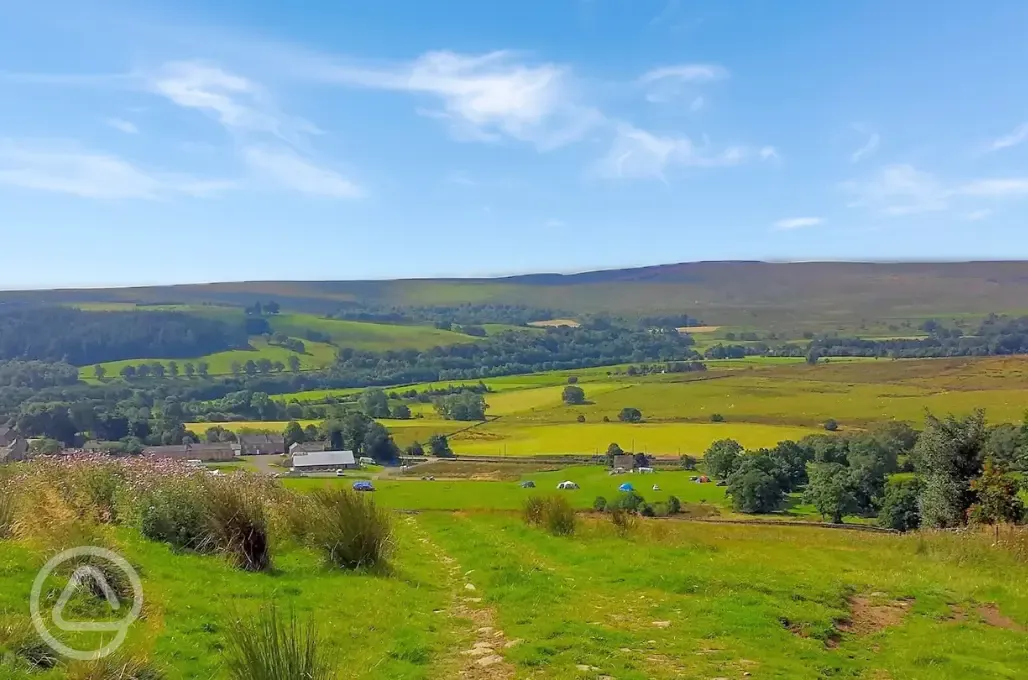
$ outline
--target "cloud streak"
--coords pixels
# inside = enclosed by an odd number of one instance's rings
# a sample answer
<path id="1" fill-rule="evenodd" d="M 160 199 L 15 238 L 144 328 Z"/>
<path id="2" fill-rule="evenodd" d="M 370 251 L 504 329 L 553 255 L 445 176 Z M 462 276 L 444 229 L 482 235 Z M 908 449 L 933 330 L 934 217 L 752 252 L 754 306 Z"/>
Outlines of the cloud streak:
<path id="1" fill-rule="evenodd" d="M 877 150 L 880 144 L 880 135 L 877 133 L 870 133 L 865 144 L 851 154 L 850 158 L 851 162 L 856 163 L 874 154 Z M 863 129 L 858 127 L 858 132 L 864 132 Z"/>
<path id="2" fill-rule="evenodd" d="M 989 146 L 989 151 L 996 151 L 1017 146 L 1028 140 L 1028 123 L 1022 123 L 1016 127 L 1013 131 L 992 141 Z"/>
<path id="3" fill-rule="evenodd" d="M 252 147 L 244 150 L 243 155 L 248 166 L 260 176 L 267 178 L 282 186 L 308 195 L 340 199 L 350 199 L 362 197 L 365 193 L 358 185 L 332 170 L 319 166 L 286 148 L 270 148 Z"/>
<path id="4" fill-rule="evenodd" d="M 123 119 L 115 118 L 111 118 L 106 121 L 107 125 L 123 133 L 134 135 L 139 133 L 138 127 L 133 123 Z"/>
<path id="5" fill-rule="evenodd" d="M 819 217 L 800 217 L 796 218 L 788 218 L 776 221 L 772 226 L 776 230 L 793 230 L 817 226 L 823 223 L 823 219 Z"/>
<path id="6" fill-rule="evenodd" d="M 27 142 L 12 140 L 0 140 L 0 184 L 25 189 L 63 194 L 92 199 L 166 199 L 182 195 L 198 197 L 210 196 L 236 187 L 237 183 L 231 180 L 207 179 L 180 174 L 149 170 L 113 155 L 84 150 L 68 143 L 51 141 Z"/>
<path id="7" fill-rule="evenodd" d="M 885 215 L 898 216 L 944 211 L 949 210 L 954 200 L 969 197 L 989 199 L 1007 199 L 1028 196 L 1028 177 L 986 178 L 953 182 L 944 182 L 930 173 L 919 170 L 908 164 L 898 164 L 883 167 L 867 178 L 842 183 L 841 188 L 853 197 L 849 207 L 865 207 Z"/>

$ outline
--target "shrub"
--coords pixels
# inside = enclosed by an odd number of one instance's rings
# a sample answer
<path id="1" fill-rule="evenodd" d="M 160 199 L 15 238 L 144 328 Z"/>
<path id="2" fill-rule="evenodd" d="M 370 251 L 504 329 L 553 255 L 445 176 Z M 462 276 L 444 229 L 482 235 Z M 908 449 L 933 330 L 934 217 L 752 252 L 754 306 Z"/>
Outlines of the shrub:
<path id="1" fill-rule="evenodd" d="M 823 427 L 826 431 L 833 432 L 837 431 L 839 427 L 838 422 L 834 419 L 830 418 L 823 423 Z"/>
<path id="2" fill-rule="evenodd" d="M 241 568 L 248 571 L 262 571 L 270 567 L 271 559 L 268 525 L 264 495 L 255 480 L 245 480 L 237 476 L 233 478 L 223 478 L 208 484 L 207 499 L 210 535 L 219 552 L 225 553 Z"/>
<path id="3" fill-rule="evenodd" d="M 385 563 L 393 548 L 393 531 L 391 519 L 387 513 L 378 507 L 372 498 L 347 489 L 329 489 L 316 491 L 313 498 L 316 521 L 313 528 L 314 540 L 331 564 L 346 569 L 371 568 Z"/>
<path id="4" fill-rule="evenodd" d="M 621 508 L 613 508 L 609 514 L 611 522 L 617 534 L 623 537 L 632 532 L 637 527 L 637 519 L 634 513 Z"/>
<path id="5" fill-rule="evenodd" d="M 545 500 L 542 496 L 534 495 L 527 498 L 523 504 L 522 513 L 524 522 L 529 525 L 541 525 L 543 521 Z"/>
<path id="6" fill-rule="evenodd" d="M 619 412 L 618 419 L 623 422 L 635 423 L 642 421 L 642 414 L 639 409 L 632 407 L 625 407 Z"/>
<path id="7" fill-rule="evenodd" d="M 602 421 L 606 423 L 608 423 L 610 422 L 610 418 L 607 416 L 603 416 Z"/>
<path id="8" fill-rule="evenodd" d="M 667 504 L 667 509 L 669 515 L 677 514 L 681 512 L 681 502 L 676 496 L 672 495 L 668 497 Z"/>
<path id="9" fill-rule="evenodd" d="M 716 423 L 721 423 L 726 421 L 723 415 L 719 413 L 713 413 L 710 417 L 710 421 Z"/>
<path id="10" fill-rule="evenodd" d="M 654 507 L 650 504 L 644 503 L 639 513 L 647 517 L 655 517 L 656 513 Z"/>
<path id="11" fill-rule="evenodd" d="M 206 490 L 194 480 L 181 479 L 165 482 L 144 497 L 140 514 L 140 529 L 142 534 L 149 539 L 166 543 L 178 548 L 199 551 L 213 549 L 206 505 Z"/>
<path id="12" fill-rule="evenodd" d="M 264 609 L 257 617 L 238 618 L 229 630 L 226 667 L 230 678 L 234 680 L 282 680 L 287 679 L 328 680 L 334 676 L 334 669 L 329 652 L 320 637 L 312 618 L 302 623 L 292 610 L 287 619 L 281 618 L 275 606 Z"/>
<path id="13" fill-rule="evenodd" d="M 584 414 L 579 414 L 576 419 L 578 423 L 582 423 L 586 422 L 586 418 Z"/>
<path id="14" fill-rule="evenodd" d="M 545 509 L 544 517 L 547 530 L 555 536 L 566 536 L 574 534 L 577 524 L 577 516 L 569 501 L 563 496 L 550 497 Z"/>
<path id="15" fill-rule="evenodd" d="M 553 535 L 562 536 L 574 534 L 577 523 L 577 516 L 569 501 L 562 495 L 545 497 L 537 496 L 528 497 L 523 506 L 523 518 L 526 524 L 545 527 Z"/>
<path id="16" fill-rule="evenodd" d="M 640 507 L 646 502 L 641 495 L 634 491 L 620 493 L 613 503 L 608 505 L 608 508 L 616 508 L 632 512 L 637 512 Z"/>
<path id="17" fill-rule="evenodd" d="M 605 498 L 599 495 L 594 501 L 592 506 L 594 511 L 602 512 L 606 510 L 607 506 L 607 502 Z"/>

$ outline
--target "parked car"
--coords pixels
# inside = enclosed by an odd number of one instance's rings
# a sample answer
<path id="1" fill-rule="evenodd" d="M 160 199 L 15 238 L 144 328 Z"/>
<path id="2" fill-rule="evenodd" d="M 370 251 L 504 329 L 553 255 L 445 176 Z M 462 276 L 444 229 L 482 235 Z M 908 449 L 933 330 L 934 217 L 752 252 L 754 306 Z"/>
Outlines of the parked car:
<path id="1" fill-rule="evenodd" d="M 352 488 L 356 491 L 374 491 L 375 489 L 370 481 L 362 480 L 354 483 Z"/>

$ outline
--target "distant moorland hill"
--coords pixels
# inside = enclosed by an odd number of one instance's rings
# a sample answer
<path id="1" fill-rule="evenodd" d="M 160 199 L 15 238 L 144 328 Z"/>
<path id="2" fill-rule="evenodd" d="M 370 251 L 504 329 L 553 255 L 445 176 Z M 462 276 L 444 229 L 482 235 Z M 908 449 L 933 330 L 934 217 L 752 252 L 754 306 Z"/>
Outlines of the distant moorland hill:
<path id="1" fill-rule="evenodd" d="M 104 302 L 249 304 L 256 299 L 273 298 L 290 309 L 325 313 L 355 305 L 418 306 L 473 304 L 517 304 L 581 314 L 605 311 L 616 314 L 687 312 L 710 324 L 752 325 L 766 328 L 786 326 L 830 327 L 839 321 L 872 320 L 984 314 L 990 312 L 1020 312 L 1028 308 L 1028 261 L 879 263 L 837 262 L 776 263 L 747 261 L 685 263 L 570 274 L 534 274 L 501 278 L 469 279 L 407 279 L 372 281 L 263 281 L 81 290 L 23 291 L 0 293 L 0 302 L 24 301 L 69 303 Z"/>

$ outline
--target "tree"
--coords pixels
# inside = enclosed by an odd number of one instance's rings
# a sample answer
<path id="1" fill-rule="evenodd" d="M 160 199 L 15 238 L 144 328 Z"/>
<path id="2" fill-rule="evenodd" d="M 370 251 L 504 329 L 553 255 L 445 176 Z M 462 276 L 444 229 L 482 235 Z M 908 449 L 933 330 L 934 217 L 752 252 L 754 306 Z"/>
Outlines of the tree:
<path id="1" fill-rule="evenodd" d="M 136 377 L 137 373 L 136 368 L 131 365 L 126 365 L 120 370 L 120 374 L 123 379 L 127 381 L 132 380 Z"/>
<path id="2" fill-rule="evenodd" d="M 164 378 L 166 374 L 166 369 L 162 362 L 154 362 L 151 366 L 151 372 L 155 377 L 160 378 Z"/>
<path id="3" fill-rule="evenodd" d="M 140 364 L 136 369 L 136 375 L 141 378 L 148 378 L 151 374 L 151 366 L 147 364 Z"/>
<path id="4" fill-rule="evenodd" d="M 448 441 L 445 435 L 437 434 L 433 434 L 429 438 L 427 443 L 430 455 L 438 457 L 453 457 L 453 453 L 449 446 Z"/>
<path id="5" fill-rule="evenodd" d="M 205 440 L 209 443 L 229 442 L 236 441 L 237 439 L 236 435 L 231 431 L 219 425 L 208 428 L 205 432 Z"/>
<path id="6" fill-rule="evenodd" d="M 379 388 L 370 388 L 363 391 L 358 400 L 358 404 L 361 410 L 368 416 L 372 418 L 390 418 L 390 409 L 388 399 L 384 391 Z"/>
<path id="7" fill-rule="evenodd" d="M 708 475 L 718 480 L 727 480 L 737 469 L 740 463 L 744 448 L 737 442 L 731 439 L 723 439 L 713 442 L 708 448 L 703 458 Z"/>
<path id="8" fill-rule="evenodd" d="M 891 483 L 887 486 L 881 508 L 878 517 L 878 525 L 904 532 L 917 529 L 921 523 L 918 501 L 920 485 L 915 481 L 907 483 Z"/>
<path id="9" fill-rule="evenodd" d="M 693 456 L 686 454 L 680 455 L 680 463 L 683 469 L 688 470 L 695 470 L 697 465 L 697 459 Z"/>
<path id="10" fill-rule="evenodd" d="M 267 358 L 262 358 L 256 361 L 256 366 L 259 373 L 266 374 L 271 373 L 273 366 L 273 364 L 271 360 Z"/>
<path id="11" fill-rule="evenodd" d="M 929 414 L 926 418 L 926 426 L 919 438 L 912 454 L 924 484 L 919 500 L 919 506 L 922 522 L 925 526 L 936 528 L 956 527 L 966 523 L 968 510 L 977 501 L 977 494 L 970 482 L 981 474 L 986 431 L 983 411 L 979 410 L 960 420 L 952 416 L 942 419 Z"/>
<path id="12" fill-rule="evenodd" d="M 287 361 L 289 369 L 292 373 L 299 373 L 301 366 L 301 362 L 299 358 L 295 355 L 290 355 Z"/>
<path id="13" fill-rule="evenodd" d="M 809 461 L 807 449 L 790 440 L 785 440 L 778 443 L 768 454 L 777 464 L 783 479 L 783 489 L 787 492 L 793 491 L 807 483 L 808 479 L 806 466 Z"/>
<path id="14" fill-rule="evenodd" d="M 1027 453 L 1022 428 L 1009 423 L 1003 423 L 989 428 L 984 448 L 984 456 L 1006 469 L 1023 469 Z"/>
<path id="15" fill-rule="evenodd" d="M 239 376 L 242 372 L 242 365 L 239 361 L 235 361 L 231 363 L 231 373 L 235 376 Z"/>
<path id="16" fill-rule="evenodd" d="M 99 381 L 103 381 L 106 375 L 106 370 L 104 366 L 98 364 L 93 367 L 94 377 Z"/>
<path id="17" fill-rule="evenodd" d="M 832 523 L 841 525 L 843 516 L 854 512 L 858 504 L 854 494 L 849 470 L 843 465 L 835 463 L 812 464 L 809 475 L 809 483 L 804 494 L 805 501 L 814 505 L 823 520 L 830 518 Z"/>
<path id="18" fill-rule="evenodd" d="M 567 383 L 570 385 L 576 384 L 578 381 L 578 377 L 573 375 L 567 378 Z"/>
<path id="19" fill-rule="evenodd" d="M 719 413 L 713 413 L 710 417 L 710 421 L 714 423 L 721 423 L 726 421 L 723 415 Z"/>
<path id="20" fill-rule="evenodd" d="M 806 363 L 809 365 L 816 365 L 820 359 L 820 355 L 817 349 L 811 349 L 806 356 Z"/>
<path id="21" fill-rule="evenodd" d="M 267 301 L 264 306 L 264 310 L 267 314 L 274 315 L 278 314 L 280 311 L 280 306 L 278 302 L 272 301 Z"/>
<path id="22" fill-rule="evenodd" d="M 612 467 L 614 464 L 615 456 L 625 455 L 622 449 L 616 442 L 612 442 L 608 447 L 605 454 L 605 460 L 608 467 Z"/>
<path id="23" fill-rule="evenodd" d="M 833 432 L 837 431 L 839 427 L 838 422 L 834 419 L 830 418 L 823 423 L 823 427 L 826 431 Z"/>
<path id="24" fill-rule="evenodd" d="M 256 362 L 250 358 L 244 363 L 243 368 L 244 373 L 248 376 L 255 376 L 258 370 Z"/>
<path id="25" fill-rule="evenodd" d="M 473 392 L 461 392 L 439 398 L 434 401 L 435 410 L 445 419 L 462 421 L 485 420 L 485 412 L 488 407 L 483 396 Z"/>
<path id="26" fill-rule="evenodd" d="M 206 361 L 202 361 L 197 364 L 197 373 L 202 377 L 207 377 L 209 372 L 209 365 Z"/>
<path id="27" fill-rule="evenodd" d="M 193 378 L 196 372 L 196 368 L 192 362 L 186 362 L 183 367 L 184 373 L 187 378 Z"/>
<path id="28" fill-rule="evenodd" d="M 642 414 L 639 409 L 631 407 L 625 407 L 619 412 L 618 419 L 622 422 L 636 423 L 642 421 Z"/>
<path id="29" fill-rule="evenodd" d="M 568 405 L 580 405 L 586 402 L 584 390 L 576 385 L 569 385 L 564 387 L 562 395 L 563 402 Z"/>
<path id="30" fill-rule="evenodd" d="M 418 441 L 415 441 L 405 449 L 405 454 L 409 456 L 416 457 L 423 457 L 425 454 L 424 448 L 422 446 Z"/>
<path id="31" fill-rule="evenodd" d="M 1025 506 L 1018 496 L 1019 488 L 1018 482 L 1008 476 L 1004 468 L 987 459 L 984 465 L 981 476 L 971 482 L 971 488 L 978 498 L 969 510 L 969 520 L 981 524 L 992 524 L 1021 521 L 1024 516 Z"/>
<path id="32" fill-rule="evenodd" d="M 393 406 L 390 412 L 390 417 L 394 419 L 399 419 L 403 420 L 410 419 L 412 414 L 409 406 L 401 403 Z"/>
<path id="33" fill-rule="evenodd" d="M 751 460 L 759 457 L 749 455 L 738 470 L 729 477 L 727 484 L 726 493 L 731 496 L 733 507 L 736 511 L 749 514 L 774 512 L 780 509 L 784 502 L 784 494 L 777 479 Z"/>
<path id="34" fill-rule="evenodd" d="M 173 378 L 177 378 L 180 373 L 180 369 L 178 363 L 175 361 L 170 361 L 168 365 L 168 371 L 169 375 Z"/>
<path id="35" fill-rule="evenodd" d="M 306 436 L 302 427 L 294 420 L 290 420 L 284 430 L 285 445 L 287 449 L 294 443 L 302 443 L 306 441 Z"/>
<path id="36" fill-rule="evenodd" d="M 272 366 L 272 368 L 276 373 L 280 373 L 284 372 L 285 368 L 285 364 L 280 361 L 275 361 Z"/>
<path id="37" fill-rule="evenodd" d="M 308 424 L 304 429 L 304 437 L 307 442 L 319 441 L 321 438 L 318 427 L 312 424 Z"/>

